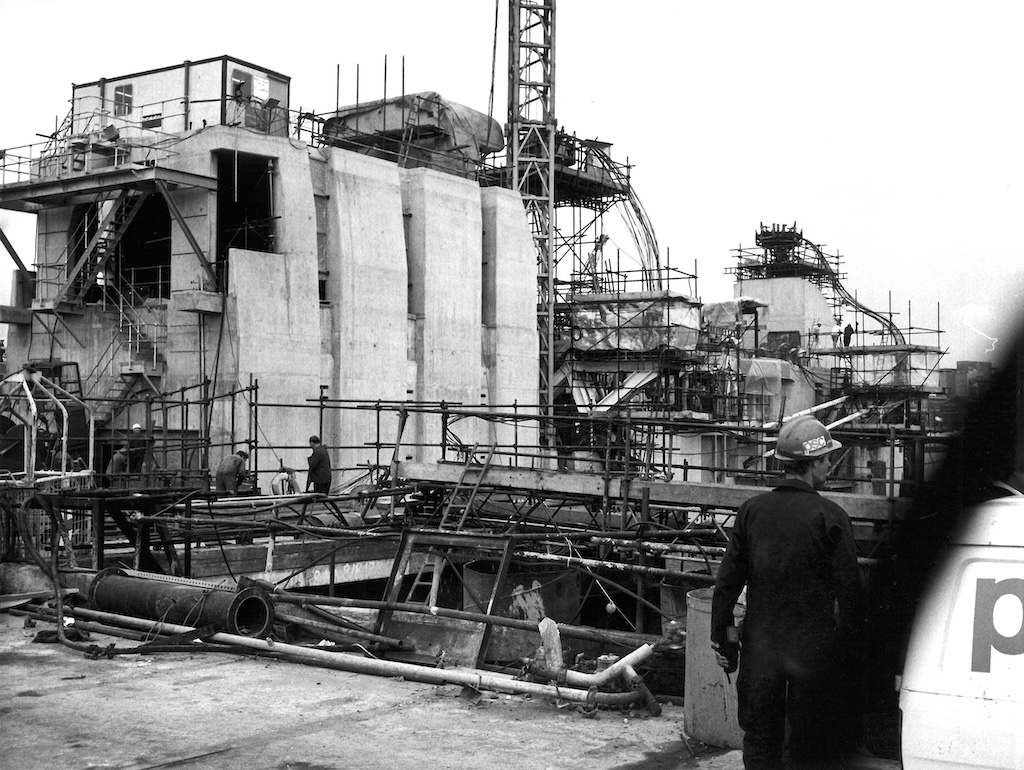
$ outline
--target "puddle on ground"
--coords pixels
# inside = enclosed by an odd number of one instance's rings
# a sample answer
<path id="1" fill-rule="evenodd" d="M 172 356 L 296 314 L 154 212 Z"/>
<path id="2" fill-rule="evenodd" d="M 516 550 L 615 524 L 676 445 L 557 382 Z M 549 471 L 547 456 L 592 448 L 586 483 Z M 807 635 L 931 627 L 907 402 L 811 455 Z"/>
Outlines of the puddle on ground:
<path id="1" fill-rule="evenodd" d="M 689 749 L 685 742 L 681 740 L 660 745 L 657 749 L 645 751 L 643 759 L 627 764 L 616 766 L 613 770 L 677 770 L 681 768 L 695 768 L 716 756 L 728 753 L 728 750 L 705 745 L 693 740 Z"/>

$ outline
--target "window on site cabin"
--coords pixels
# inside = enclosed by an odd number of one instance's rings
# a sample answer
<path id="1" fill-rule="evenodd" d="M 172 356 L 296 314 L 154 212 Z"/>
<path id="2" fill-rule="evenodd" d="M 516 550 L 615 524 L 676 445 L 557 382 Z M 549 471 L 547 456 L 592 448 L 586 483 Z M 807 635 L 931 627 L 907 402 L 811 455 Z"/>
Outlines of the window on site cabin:
<path id="1" fill-rule="evenodd" d="M 234 68 L 228 88 L 228 97 L 236 104 L 228 111 L 227 122 L 230 126 L 238 124 L 263 133 L 282 136 L 288 136 L 288 117 L 287 110 L 281 106 L 279 99 L 270 99 L 270 78 Z"/>
<path id="2" fill-rule="evenodd" d="M 237 69 L 232 70 L 230 95 L 232 99 L 241 100 L 249 99 L 252 94 L 251 89 L 252 85 L 251 75 L 244 71 Z"/>
<path id="3" fill-rule="evenodd" d="M 123 116 L 131 113 L 133 106 L 133 86 L 130 84 L 116 86 L 114 90 L 114 116 Z"/>
<path id="4" fill-rule="evenodd" d="M 220 151 L 216 153 L 218 183 L 217 200 L 217 263 L 221 285 L 227 287 L 228 257 L 230 249 L 264 252 L 273 252 L 275 245 L 275 220 L 273 202 L 273 158 L 231 151 Z"/>

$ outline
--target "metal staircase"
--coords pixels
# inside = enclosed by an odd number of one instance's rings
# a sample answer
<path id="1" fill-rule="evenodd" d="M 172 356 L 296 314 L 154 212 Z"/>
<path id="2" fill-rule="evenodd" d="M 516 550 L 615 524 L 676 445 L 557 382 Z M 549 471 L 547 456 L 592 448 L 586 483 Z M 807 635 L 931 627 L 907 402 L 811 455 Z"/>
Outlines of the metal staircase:
<path id="1" fill-rule="evenodd" d="M 59 275 L 45 282 L 58 284 L 54 293 L 34 300 L 32 309 L 38 312 L 64 312 L 82 302 L 90 288 L 96 285 L 125 233 L 138 213 L 149 192 L 124 187 L 113 201 L 103 201 L 111 203 L 105 216 L 81 250 L 76 262 L 63 277 Z M 58 265 L 68 264 L 72 248 L 77 252 L 76 244 L 82 244 L 81 240 L 70 244 L 62 259 L 57 260 Z"/>
<path id="2" fill-rule="evenodd" d="M 70 295 L 73 302 L 81 302 L 88 291 L 97 281 L 115 251 L 118 244 L 139 211 L 149 193 L 129 188 L 123 188 L 93 237 L 86 246 L 84 253 L 69 275 L 65 287 L 65 296 Z"/>
<path id="3" fill-rule="evenodd" d="M 111 287 L 117 302 L 119 314 L 118 335 L 119 343 L 112 353 L 114 360 L 119 359 L 117 377 L 114 385 L 104 397 L 110 410 L 100 414 L 100 419 L 111 420 L 132 400 L 146 394 L 157 395 L 161 392 L 160 382 L 166 369 L 166 362 L 160 348 L 160 329 L 155 324 L 148 322 L 130 302 L 115 287 Z M 123 356 L 118 356 L 119 351 L 127 353 L 127 362 Z"/>

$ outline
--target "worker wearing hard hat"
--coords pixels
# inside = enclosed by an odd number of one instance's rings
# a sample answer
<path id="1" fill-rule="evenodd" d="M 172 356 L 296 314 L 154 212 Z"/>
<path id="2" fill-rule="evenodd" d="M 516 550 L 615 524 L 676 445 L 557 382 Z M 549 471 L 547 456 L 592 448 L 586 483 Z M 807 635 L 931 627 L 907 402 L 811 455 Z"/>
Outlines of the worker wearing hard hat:
<path id="1" fill-rule="evenodd" d="M 859 719 L 848 711 L 851 662 L 863 614 L 856 549 L 849 517 L 837 504 L 819 495 L 829 470 L 829 454 L 842 446 L 819 421 L 807 415 L 783 425 L 774 455 L 785 466 L 785 477 L 774 490 L 749 498 L 738 510 L 728 546 L 718 573 L 712 607 L 711 640 L 720 664 L 729 672 L 739 666 L 737 685 L 739 722 L 744 731 L 743 754 L 745 768 L 782 768 L 784 753 L 791 767 L 825 768 L 841 767 L 842 755 L 851 749 Z M 746 585 L 746 612 L 739 635 L 734 626 L 733 607 Z"/>

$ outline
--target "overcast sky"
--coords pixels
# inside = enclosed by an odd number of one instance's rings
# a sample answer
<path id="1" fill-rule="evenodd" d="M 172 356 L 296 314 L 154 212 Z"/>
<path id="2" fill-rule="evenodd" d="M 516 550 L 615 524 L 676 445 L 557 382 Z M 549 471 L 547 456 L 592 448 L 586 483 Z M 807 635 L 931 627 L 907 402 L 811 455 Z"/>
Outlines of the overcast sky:
<path id="1" fill-rule="evenodd" d="M 951 349 L 945 367 L 960 359 L 997 361 L 1024 301 L 1024 250 L 1018 229 L 1024 207 L 1024 47 L 1020 44 L 1024 7 L 1020 2 L 707 2 L 560 0 L 557 10 L 556 115 L 566 131 L 613 143 L 613 158 L 633 164 L 632 181 L 674 266 L 697 267 L 700 297 L 707 302 L 731 298 L 731 248 L 753 245 L 759 223 L 797 223 L 809 239 L 845 256 L 846 287 L 874 309 L 899 311 L 898 323 L 946 330 L 940 344 Z M 39 141 L 68 110 L 72 84 L 228 54 L 292 77 L 292 108 L 327 112 L 335 103 L 337 65 L 341 68 L 340 103 L 354 103 L 356 64 L 360 65 L 360 100 L 383 96 L 384 57 L 388 56 L 388 96 L 399 93 L 403 55 L 406 92 L 429 90 L 487 112 L 495 27 L 493 0 L 289 3 L 178 0 L 174 4 L 98 8 L 62 0 L 0 0 L 6 36 L 0 55 L 6 96 L 0 117 L 0 148 Z M 495 117 L 506 122 L 507 1 L 499 0 Z M 27 262 L 33 257 L 31 224 L 0 210 L 0 223 Z M 2 294 L 7 297 L 11 262 L 5 260 Z M 632 252 L 631 243 L 616 237 L 616 246 Z"/>

